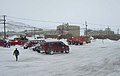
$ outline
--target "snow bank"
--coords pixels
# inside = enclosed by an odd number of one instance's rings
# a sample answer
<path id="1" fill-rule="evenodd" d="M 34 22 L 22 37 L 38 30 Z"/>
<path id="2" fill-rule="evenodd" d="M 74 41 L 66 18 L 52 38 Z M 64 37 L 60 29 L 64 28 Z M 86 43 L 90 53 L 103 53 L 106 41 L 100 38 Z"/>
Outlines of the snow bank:
<path id="1" fill-rule="evenodd" d="M 106 39 L 108 40 L 93 40 L 92 43 L 88 44 L 81 45 L 75 46 L 77 45 L 70 45 L 70 53 L 68 54 L 57 54 L 51 55 L 41 54 L 33 51 L 29 49 L 23 49 L 23 47 L 17 46 L 13 46 L 9 48 L 6 48 L 0 47 L 0 76 L 119 76 L 120 74 L 120 41 L 113 41 Z M 16 47 L 17 47 L 20 52 L 19 61 L 17 62 L 15 61 L 15 57 L 12 55 L 13 51 Z M 48 41 L 56 41 L 56 39 L 45 39 Z M 64 42 L 67 44 L 66 40 L 64 39 L 60 40 Z"/>

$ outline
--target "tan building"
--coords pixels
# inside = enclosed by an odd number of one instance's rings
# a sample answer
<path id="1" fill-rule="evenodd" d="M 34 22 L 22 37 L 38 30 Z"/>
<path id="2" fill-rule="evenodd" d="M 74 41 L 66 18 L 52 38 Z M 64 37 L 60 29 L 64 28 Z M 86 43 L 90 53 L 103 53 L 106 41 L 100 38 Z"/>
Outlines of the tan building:
<path id="1" fill-rule="evenodd" d="M 94 31 L 92 30 L 87 32 L 87 35 L 90 36 L 109 36 L 107 35 L 111 36 L 109 35 L 114 35 L 114 31 L 110 31 L 112 30 L 109 28 L 105 28 L 105 30 L 98 30 Z"/>
<path id="2" fill-rule="evenodd" d="M 64 24 L 57 26 L 57 29 L 61 35 L 72 34 L 74 36 L 80 36 L 80 26 L 74 25 L 70 25 L 67 23 L 68 24 Z"/>

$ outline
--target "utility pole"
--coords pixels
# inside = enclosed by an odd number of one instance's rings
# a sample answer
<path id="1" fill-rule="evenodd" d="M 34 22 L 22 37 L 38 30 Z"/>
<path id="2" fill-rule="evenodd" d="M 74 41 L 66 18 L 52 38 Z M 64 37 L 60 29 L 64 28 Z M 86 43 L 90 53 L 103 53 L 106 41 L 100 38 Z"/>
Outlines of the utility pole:
<path id="1" fill-rule="evenodd" d="M 87 36 L 87 28 L 88 24 L 87 26 L 87 21 L 85 21 L 86 31 L 86 38 Z"/>
<path id="2" fill-rule="evenodd" d="M 35 26 L 34 28 L 34 40 L 35 38 Z"/>
<path id="3" fill-rule="evenodd" d="M 110 35 L 109 33 L 110 31 L 109 25 L 107 29 L 108 33 L 108 38 Z"/>
<path id="4" fill-rule="evenodd" d="M 119 34 L 119 27 L 117 30 L 117 34 Z"/>
<path id="5" fill-rule="evenodd" d="M 63 36 L 63 33 L 65 24 L 63 23 L 61 26 L 61 30 L 60 28 L 61 32 L 61 36 Z"/>
<path id="6" fill-rule="evenodd" d="M 6 39 L 6 15 L 3 15 L 4 19 L 3 21 L 4 21 L 3 25 L 4 23 L 4 39 Z"/>

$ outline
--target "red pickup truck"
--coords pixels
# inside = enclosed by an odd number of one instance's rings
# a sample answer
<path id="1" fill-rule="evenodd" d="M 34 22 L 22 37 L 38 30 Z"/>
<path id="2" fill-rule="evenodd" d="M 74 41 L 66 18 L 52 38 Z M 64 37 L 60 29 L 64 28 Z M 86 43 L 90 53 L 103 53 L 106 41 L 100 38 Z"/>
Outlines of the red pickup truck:
<path id="1" fill-rule="evenodd" d="M 9 43 L 12 45 L 24 45 L 27 41 L 28 43 L 28 39 L 18 38 L 14 38 L 13 40 L 9 40 Z"/>
<path id="2" fill-rule="evenodd" d="M 91 41 L 90 42 L 90 37 L 82 36 L 73 36 L 69 38 L 68 37 L 67 41 L 69 45 L 79 45 L 77 44 L 83 45 L 84 41 L 86 43 L 90 43 Z"/>

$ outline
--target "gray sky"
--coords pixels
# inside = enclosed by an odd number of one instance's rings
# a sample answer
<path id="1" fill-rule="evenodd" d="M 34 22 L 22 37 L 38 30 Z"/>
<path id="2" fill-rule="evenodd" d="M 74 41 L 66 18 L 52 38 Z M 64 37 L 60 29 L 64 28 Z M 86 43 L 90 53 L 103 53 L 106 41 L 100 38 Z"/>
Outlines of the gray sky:
<path id="1" fill-rule="evenodd" d="M 87 21 L 88 23 L 88 28 L 103 28 L 103 26 L 99 26 L 101 25 L 100 24 L 105 25 L 107 25 L 112 28 L 117 29 L 120 24 L 120 0 L 0 0 L 0 15 L 4 15 L 4 14 L 8 16 L 7 18 L 15 21 L 20 22 L 26 23 L 31 25 L 36 26 L 47 28 L 54 28 L 52 27 L 59 25 L 57 24 L 62 24 L 62 22 L 68 23 L 73 24 L 77 24 L 83 27 L 84 22 Z M 9 18 L 9 16 L 21 18 L 25 18 L 35 20 L 41 20 L 39 21 L 35 21 L 23 20 Z M 42 22 L 40 22 L 40 21 L 48 21 L 61 22 L 61 23 Z M 94 24 L 98 24 L 100 25 L 96 25 Z M 108 26 L 104 26 L 104 28 L 106 27 Z M 114 26 L 116 27 L 113 27 Z"/>

